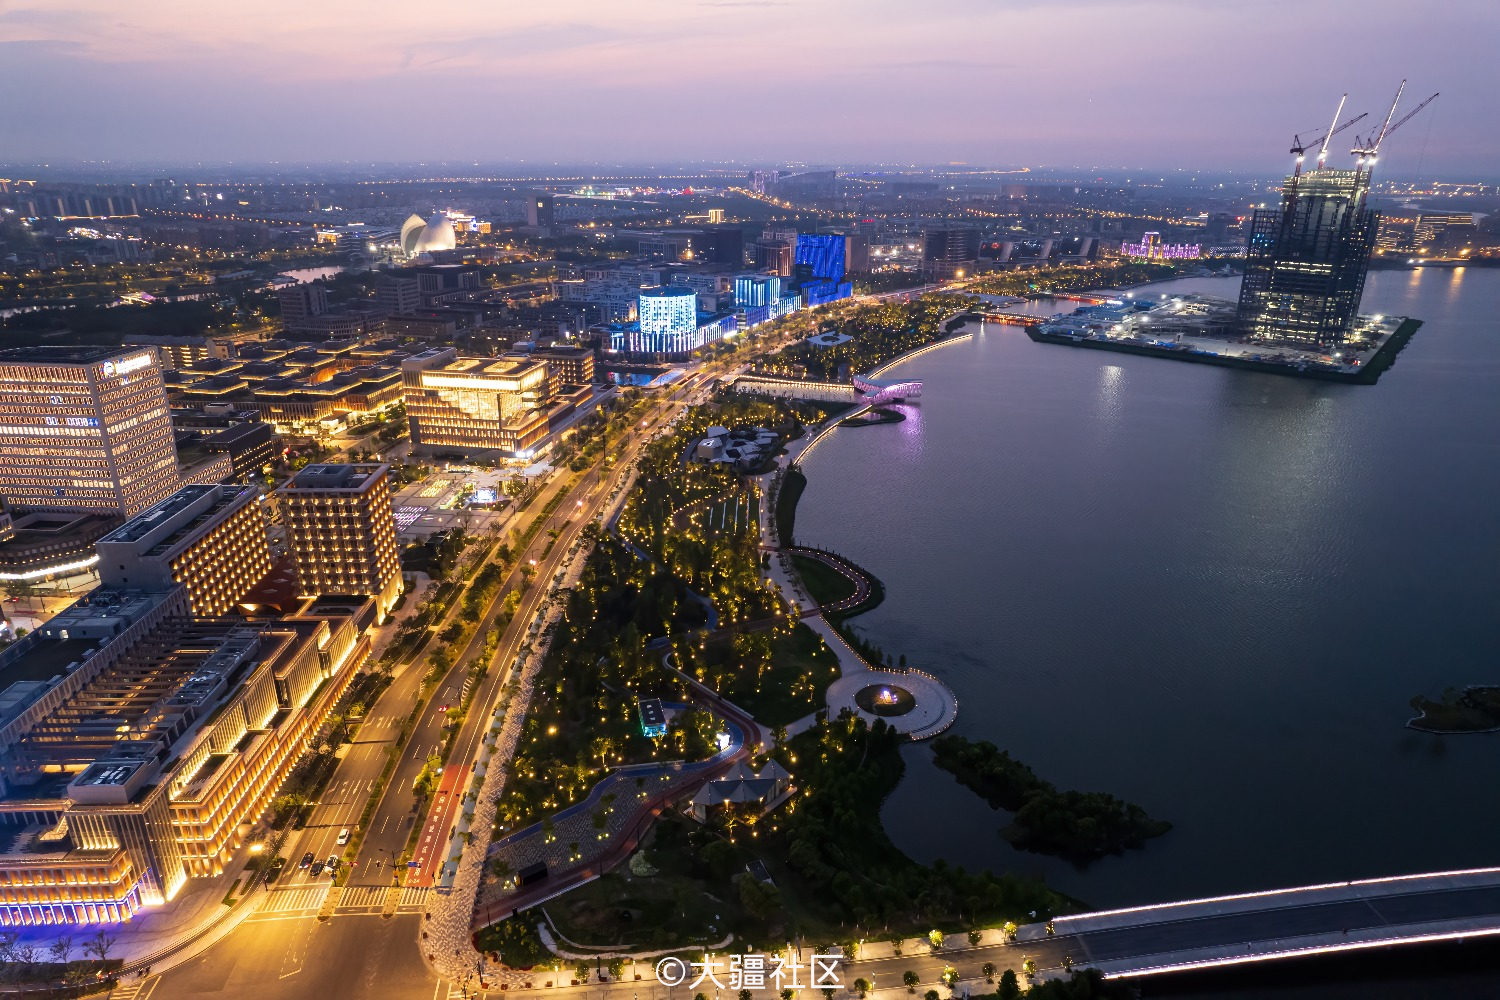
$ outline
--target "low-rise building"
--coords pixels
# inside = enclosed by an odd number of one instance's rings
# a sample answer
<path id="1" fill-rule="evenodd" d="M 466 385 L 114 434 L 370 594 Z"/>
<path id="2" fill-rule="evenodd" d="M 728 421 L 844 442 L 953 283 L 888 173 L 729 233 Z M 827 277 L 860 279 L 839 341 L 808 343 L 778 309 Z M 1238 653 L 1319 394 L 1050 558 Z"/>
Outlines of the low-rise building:
<path id="1" fill-rule="evenodd" d="M 330 613 L 263 622 L 187 617 L 183 588 L 158 594 L 99 588 L 0 658 L 0 769 L 6 789 L 0 812 L 0 926 L 112 924 L 173 898 L 189 878 L 218 875 L 243 843 L 246 830 L 260 818 L 370 651 L 353 617 Z"/>

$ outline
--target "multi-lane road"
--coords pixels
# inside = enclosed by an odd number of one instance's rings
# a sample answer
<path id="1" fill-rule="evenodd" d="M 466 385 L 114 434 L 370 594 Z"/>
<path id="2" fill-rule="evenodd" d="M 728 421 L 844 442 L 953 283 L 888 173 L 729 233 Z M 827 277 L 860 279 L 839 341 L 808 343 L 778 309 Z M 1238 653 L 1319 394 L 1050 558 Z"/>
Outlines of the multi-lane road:
<path id="1" fill-rule="evenodd" d="M 123 994 L 157 992 L 164 997 L 334 997 L 447 997 L 446 989 L 427 968 L 419 952 L 425 894 L 433 890 L 419 884 L 390 893 L 396 916 L 382 918 L 394 861 L 400 859 L 418 815 L 411 789 L 428 756 L 441 750 L 445 706 L 459 705 L 463 681 L 506 594 L 521 583 L 523 566 L 533 570 L 518 611 L 504 631 L 489 669 L 455 738 L 449 762 L 466 784 L 499 694 L 562 565 L 585 527 L 618 498 L 615 491 L 645 443 L 689 400 L 702 391 L 701 380 L 690 377 L 657 399 L 657 404 L 618 445 L 614 455 L 582 474 L 537 530 L 481 616 L 479 626 L 433 694 L 401 749 L 400 762 L 379 803 L 344 889 L 330 907 L 330 880 L 295 868 L 304 851 L 322 860 L 340 851 L 336 841 L 342 828 L 353 828 L 383 768 L 389 748 L 418 696 L 425 659 L 419 648 L 375 703 L 312 813 L 307 828 L 290 835 L 281 849 L 289 867 L 258 904 L 258 911 L 206 952 L 159 976 L 126 982 Z M 559 473 L 531 503 L 537 518 L 568 481 Z M 452 809 L 436 820 L 441 846 L 430 860 L 440 863 L 446 856 Z M 332 917 L 319 921 L 319 909 Z"/>

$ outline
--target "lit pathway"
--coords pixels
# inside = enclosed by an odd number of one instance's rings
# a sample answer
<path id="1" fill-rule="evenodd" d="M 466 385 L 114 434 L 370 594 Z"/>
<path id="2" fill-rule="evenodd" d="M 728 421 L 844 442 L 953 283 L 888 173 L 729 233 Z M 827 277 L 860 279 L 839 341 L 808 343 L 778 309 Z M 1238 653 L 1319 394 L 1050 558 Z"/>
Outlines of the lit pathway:
<path id="1" fill-rule="evenodd" d="M 872 684 L 887 683 L 904 688 L 916 698 L 916 709 L 904 716 L 884 718 L 885 722 L 914 739 L 926 739 L 947 730 L 957 716 L 957 696 L 939 679 L 922 671 L 877 669 L 862 658 L 821 614 L 804 610 L 817 607 L 792 568 L 788 552 L 778 547 L 773 524 L 776 505 L 770 489 L 765 489 L 759 509 L 761 536 L 765 548 L 771 551 L 769 577 L 781 591 L 783 598 L 802 615 L 801 621 L 820 635 L 839 660 L 841 677 L 828 688 L 825 699 L 830 715 L 836 715 L 847 707 L 871 723 L 878 717 L 859 709 L 853 698 L 858 691 Z M 791 443 L 768 477 L 776 476 L 815 447 L 847 414 Z M 785 727 L 790 737 L 815 726 L 816 716 L 812 714 Z"/>

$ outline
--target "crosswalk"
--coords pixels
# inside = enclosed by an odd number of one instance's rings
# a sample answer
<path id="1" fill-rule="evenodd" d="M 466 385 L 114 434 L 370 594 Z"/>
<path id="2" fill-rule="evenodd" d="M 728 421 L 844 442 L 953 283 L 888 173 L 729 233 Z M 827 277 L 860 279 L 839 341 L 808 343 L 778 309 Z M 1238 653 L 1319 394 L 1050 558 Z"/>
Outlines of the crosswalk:
<path id="1" fill-rule="evenodd" d="M 131 977 L 126 979 L 109 994 L 108 1000 L 148 1000 L 160 981 L 159 977 L 144 979 Z"/>
<path id="2" fill-rule="evenodd" d="M 322 907 L 329 893 L 331 883 L 325 882 L 312 885 L 281 887 L 268 893 L 259 910 L 260 914 L 297 914 L 315 912 Z M 336 904 L 335 913 L 379 911 L 386 904 L 387 888 L 383 886 L 345 886 Z M 422 908 L 431 889 L 423 887 L 402 887 L 397 909 Z"/>
<path id="3" fill-rule="evenodd" d="M 330 888 L 330 882 L 324 881 L 312 885 L 294 886 L 278 888 L 269 893 L 260 908 L 260 913 L 285 913 L 311 909 L 315 910 L 320 907 Z"/>

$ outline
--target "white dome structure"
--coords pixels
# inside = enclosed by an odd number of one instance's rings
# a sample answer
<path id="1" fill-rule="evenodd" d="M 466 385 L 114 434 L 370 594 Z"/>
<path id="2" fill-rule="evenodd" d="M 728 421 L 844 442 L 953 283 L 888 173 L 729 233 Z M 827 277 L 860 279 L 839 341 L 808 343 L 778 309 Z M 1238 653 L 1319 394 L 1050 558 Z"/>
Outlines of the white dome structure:
<path id="1" fill-rule="evenodd" d="M 427 220 L 419 235 L 417 235 L 411 253 L 416 254 L 452 250 L 456 248 L 456 235 L 453 225 L 446 215 L 439 213 Z"/>
<path id="2" fill-rule="evenodd" d="M 426 220 L 421 216 L 414 213 L 403 223 L 400 233 L 400 245 L 403 252 L 408 255 L 414 254 L 416 244 L 427 224 Z"/>

